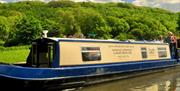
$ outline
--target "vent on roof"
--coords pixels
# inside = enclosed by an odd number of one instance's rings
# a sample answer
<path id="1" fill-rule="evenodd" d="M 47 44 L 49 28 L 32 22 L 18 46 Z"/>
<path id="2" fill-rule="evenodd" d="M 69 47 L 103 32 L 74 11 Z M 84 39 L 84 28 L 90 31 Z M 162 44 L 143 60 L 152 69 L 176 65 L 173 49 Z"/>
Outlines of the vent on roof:
<path id="1" fill-rule="evenodd" d="M 43 35 L 42 36 L 43 38 L 47 38 L 47 36 L 48 30 L 43 30 Z"/>

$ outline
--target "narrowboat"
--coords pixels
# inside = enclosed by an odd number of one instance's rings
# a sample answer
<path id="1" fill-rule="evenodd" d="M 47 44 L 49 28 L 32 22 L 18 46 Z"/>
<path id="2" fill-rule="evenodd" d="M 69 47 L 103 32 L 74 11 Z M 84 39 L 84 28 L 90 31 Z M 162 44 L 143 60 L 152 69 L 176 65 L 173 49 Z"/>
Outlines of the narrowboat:
<path id="1" fill-rule="evenodd" d="M 32 42 L 32 47 L 30 48 L 30 52 L 28 57 L 26 63 L 22 64 L 0 64 L 0 87 L 7 87 L 13 86 L 16 88 L 47 88 L 52 87 L 69 88 L 73 87 L 82 86 L 88 82 L 95 81 L 96 82 L 100 82 L 99 78 L 103 79 L 103 77 L 107 77 L 107 78 L 116 74 L 119 74 L 119 76 L 123 76 L 122 74 L 128 75 L 132 73 L 139 72 L 144 71 L 142 72 L 147 72 L 156 69 L 160 69 L 177 66 L 178 62 L 178 56 L 176 52 L 176 46 L 170 46 L 166 43 L 151 42 L 143 41 L 133 41 L 135 42 L 127 41 L 110 40 L 90 39 L 64 38 L 54 38 L 48 37 L 46 38 L 39 38 Z M 20 53 L 16 55 L 21 55 Z"/>

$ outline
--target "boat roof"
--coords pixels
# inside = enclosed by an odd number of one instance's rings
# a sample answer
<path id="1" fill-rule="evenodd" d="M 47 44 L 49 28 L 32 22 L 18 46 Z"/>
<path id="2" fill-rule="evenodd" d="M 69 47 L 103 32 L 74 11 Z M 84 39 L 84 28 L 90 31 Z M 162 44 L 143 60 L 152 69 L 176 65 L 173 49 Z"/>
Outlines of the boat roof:
<path id="1" fill-rule="evenodd" d="M 49 37 L 45 38 L 48 39 L 58 42 L 63 41 L 78 42 L 98 42 L 113 43 L 127 43 L 142 44 L 169 44 L 167 43 L 163 43 L 159 41 L 146 41 L 148 40 L 141 41 L 137 41 L 131 40 L 121 41 L 113 39 L 109 39 L 105 40 L 101 39 L 91 39 L 83 38 L 85 39 L 81 38 L 58 38 Z"/>

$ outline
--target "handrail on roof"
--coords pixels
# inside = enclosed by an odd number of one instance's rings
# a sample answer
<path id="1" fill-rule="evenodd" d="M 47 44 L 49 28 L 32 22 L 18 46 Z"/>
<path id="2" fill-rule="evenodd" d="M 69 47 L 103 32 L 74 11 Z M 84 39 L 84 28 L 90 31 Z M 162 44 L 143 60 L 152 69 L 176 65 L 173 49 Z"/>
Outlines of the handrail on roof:
<path id="1" fill-rule="evenodd" d="M 109 39 L 105 40 L 99 39 L 94 39 L 80 38 L 59 38 L 47 37 L 47 39 L 50 39 L 55 41 L 64 40 L 76 40 L 89 41 L 104 41 L 105 43 L 105 41 L 109 42 L 113 41 L 111 42 L 123 42 L 136 43 L 153 43 L 162 44 L 166 44 L 168 43 L 164 43 L 160 41 L 147 41 L 149 40 L 138 41 L 131 39 L 123 41 L 118 40 L 114 39 Z"/>

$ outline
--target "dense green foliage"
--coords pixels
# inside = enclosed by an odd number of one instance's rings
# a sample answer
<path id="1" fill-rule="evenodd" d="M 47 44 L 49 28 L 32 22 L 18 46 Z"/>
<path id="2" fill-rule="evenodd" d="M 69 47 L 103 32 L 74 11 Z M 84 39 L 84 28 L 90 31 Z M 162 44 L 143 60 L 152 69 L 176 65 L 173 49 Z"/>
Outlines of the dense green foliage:
<path id="1" fill-rule="evenodd" d="M 121 40 L 132 39 L 141 40 L 145 39 L 146 40 L 150 40 L 157 39 L 161 35 L 166 36 L 167 32 L 170 31 L 174 32 L 179 37 L 180 27 L 180 13 L 175 13 L 161 9 L 156 8 L 140 7 L 136 6 L 126 3 L 102 3 L 82 2 L 76 3 L 71 1 L 63 0 L 60 1 L 52 1 L 48 3 L 41 2 L 37 1 L 31 1 L 1 4 L 0 5 L 0 41 L 4 41 L 5 45 L 8 46 L 26 44 L 30 44 L 32 40 L 33 40 L 41 36 L 40 35 L 42 30 L 49 30 L 49 36 L 54 37 L 62 37 L 75 34 L 78 35 L 83 33 L 87 37 L 104 39 L 113 38 Z"/>

